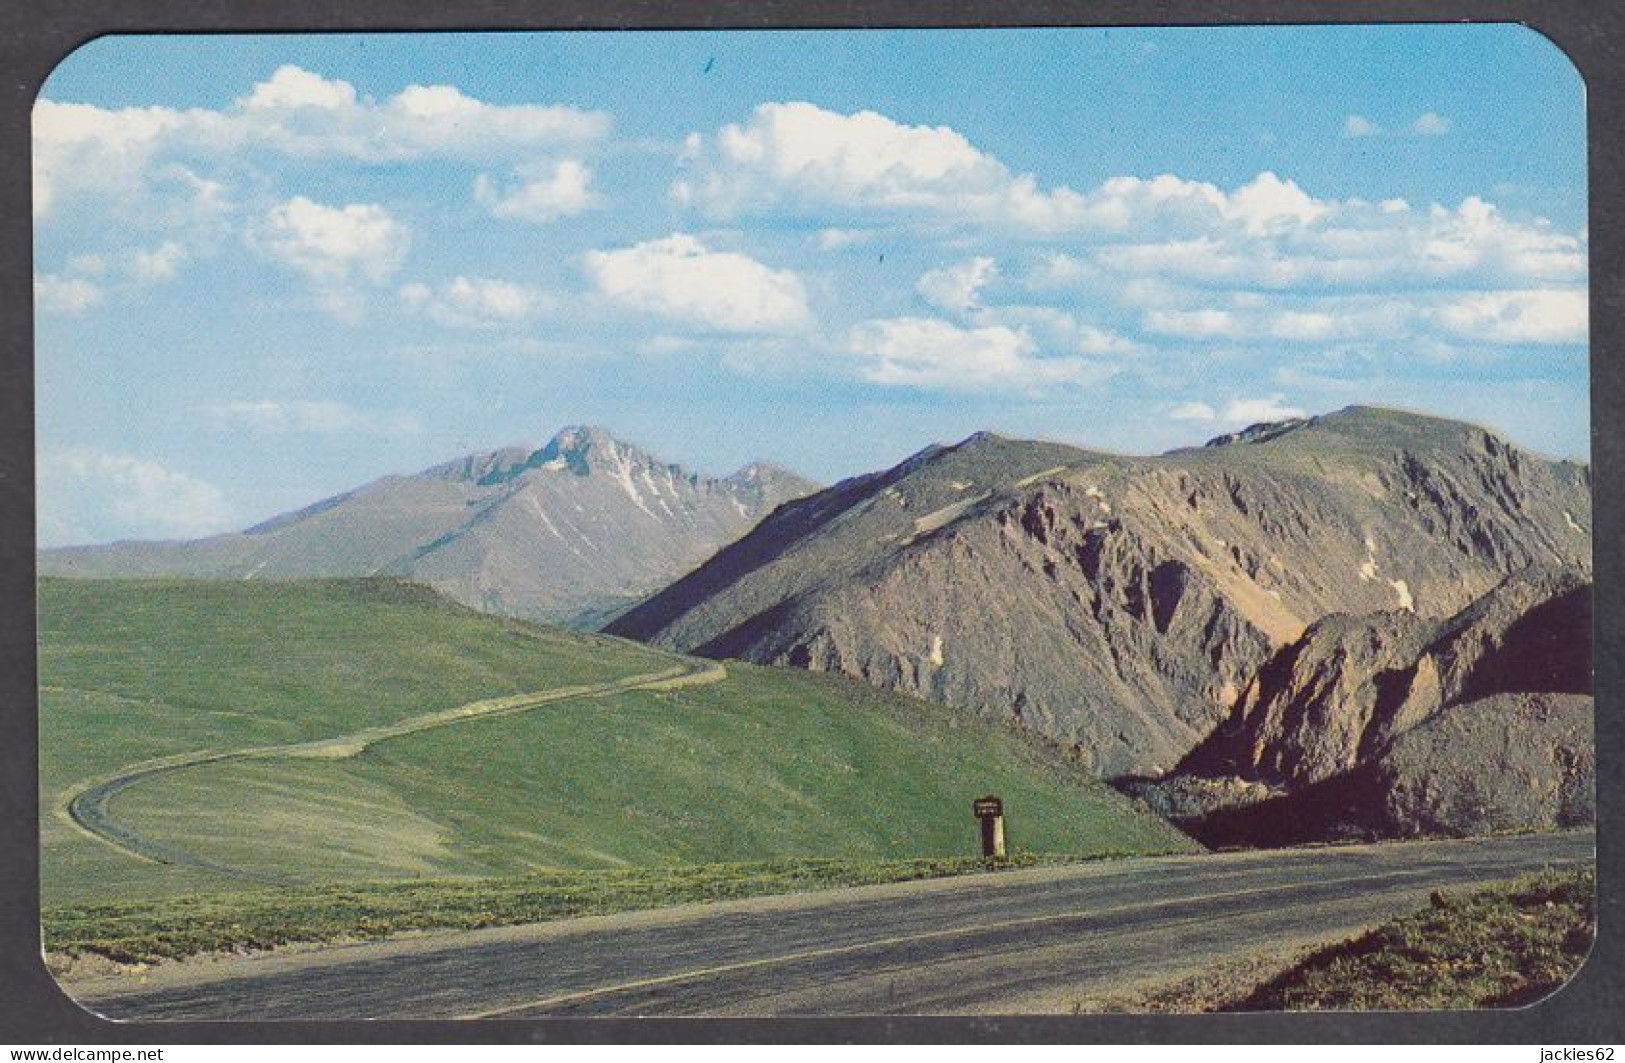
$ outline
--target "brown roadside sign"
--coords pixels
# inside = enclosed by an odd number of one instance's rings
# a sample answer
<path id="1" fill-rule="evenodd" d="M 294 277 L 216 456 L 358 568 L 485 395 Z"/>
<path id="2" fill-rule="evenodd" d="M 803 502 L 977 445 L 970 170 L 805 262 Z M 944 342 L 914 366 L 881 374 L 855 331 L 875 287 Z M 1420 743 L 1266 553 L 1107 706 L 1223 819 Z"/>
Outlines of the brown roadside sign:
<path id="1" fill-rule="evenodd" d="M 974 816 L 981 818 L 999 817 L 1003 815 L 1002 802 L 998 797 L 988 796 L 974 800 L 973 805 Z"/>

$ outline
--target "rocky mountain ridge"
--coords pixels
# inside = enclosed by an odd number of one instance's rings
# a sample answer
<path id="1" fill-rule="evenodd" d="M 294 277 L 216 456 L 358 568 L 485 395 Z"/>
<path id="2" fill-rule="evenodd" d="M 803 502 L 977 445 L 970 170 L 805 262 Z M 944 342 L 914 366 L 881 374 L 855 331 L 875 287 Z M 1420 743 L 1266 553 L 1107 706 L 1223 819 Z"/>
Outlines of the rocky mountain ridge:
<path id="1" fill-rule="evenodd" d="M 1280 844 L 1343 837 L 1365 838 L 1569 826 L 1588 822 L 1593 812 L 1595 758 L 1592 746 L 1591 583 L 1572 569 L 1533 568 L 1515 574 L 1450 619 L 1432 621 L 1401 613 L 1327 616 L 1262 666 L 1225 721 L 1165 779 L 1128 781 L 1123 787 L 1207 842 L 1218 844 Z"/>
<path id="2" fill-rule="evenodd" d="M 1157 775 L 1173 769 L 1222 722 L 1264 663 L 1329 614 L 1398 613 L 1422 619 L 1449 618 L 1531 564 L 1590 573 L 1590 470 L 1582 464 L 1538 458 L 1475 425 L 1369 407 L 1353 407 L 1332 414 L 1253 429 L 1157 457 L 1126 457 L 981 433 L 951 447 L 931 446 L 890 470 L 857 477 L 787 505 L 695 571 L 614 621 L 606 630 L 688 652 L 840 672 L 1009 722 L 1063 743 L 1100 776 Z"/>
<path id="3" fill-rule="evenodd" d="M 727 477 L 707 479 L 667 463 L 597 427 L 566 427 L 540 448 L 510 447 L 467 455 L 408 476 L 391 476 L 235 533 L 189 542 L 135 542 L 41 551 L 40 573 L 67 576 L 178 576 L 204 578 L 261 579 L 388 574 L 426 583 L 464 604 L 490 612 L 593 626 L 699 564 L 785 501 L 814 490 L 814 483 L 770 464 L 750 464 Z"/>

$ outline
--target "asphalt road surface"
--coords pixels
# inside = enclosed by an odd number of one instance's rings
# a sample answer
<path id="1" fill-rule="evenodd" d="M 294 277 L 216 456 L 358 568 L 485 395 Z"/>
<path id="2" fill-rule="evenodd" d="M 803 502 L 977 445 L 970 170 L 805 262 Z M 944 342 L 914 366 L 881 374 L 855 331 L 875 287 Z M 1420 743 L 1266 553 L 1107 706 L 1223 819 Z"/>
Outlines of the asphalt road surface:
<path id="1" fill-rule="evenodd" d="M 1587 831 L 1501 838 L 1136 859 L 746 900 L 169 966 L 145 976 L 80 982 L 69 987 L 82 1004 L 108 1017 L 139 1019 L 255 1019 L 527 1017 L 562 1015 L 817 1015 L 1066 1012 L 1069 1001 L 1159 975 L 1177 976 L 1226 958 L 1345 935 L 1425 903 L 1429 891 L 1593 859 L 1596 838 Z"/>

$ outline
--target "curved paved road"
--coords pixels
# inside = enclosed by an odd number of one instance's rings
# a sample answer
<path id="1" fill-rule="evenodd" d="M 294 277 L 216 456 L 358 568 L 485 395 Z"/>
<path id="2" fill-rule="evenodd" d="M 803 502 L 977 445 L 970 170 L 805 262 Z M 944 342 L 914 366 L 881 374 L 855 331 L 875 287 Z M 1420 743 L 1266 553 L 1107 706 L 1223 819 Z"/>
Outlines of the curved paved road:
<path id="1" fill-rule="evenodd" d="M 109 807 L 113 797 L 143 780 L 201 765 L 244 759 L 285 758 L 344 759 L 358 755 L 376 742 L 477 719 L 516 714 L 564 701 L 606 697 L 635 690 L 660 690 L 712 683 L 726 678 L 726 669 L 716 661 L 685 659 L 671 668 L 602 683 L 572 686 L 477 701 L 337 736 L 295 743 L 251 747 L 228 751 L 198 751 L 127 766 L 113 775 L 81 784 L 69 792 L 60 807 L 74 823 L 90 834 L 138 858 L 194 868 L 244 880 L 274 884 L 292 884 L 296 877 L 273 875 L 225 865 L 144 836 L 114 818 Z"/>
<path id="2" fill-rule="evenodd" d="M 1595 858 L 1595 835 L 1588 831 L 1504 838 L 1136 859 L 748 900 L 314 950 L 155 970 L 144 983 L 113 979 L 73 984 L 73 995 L 92 1010 L 111 1017 L 153 1019 L 301 1019 L 387 1017 L 527 1017 L 549 1015 L 723 1015 L 1019 1013 L 1068 1010 L 1069 1001 L 1152 976 L 1174 976 L 1225 958 L 1340 936 L 1426 903 L 1427 892 Z"/>

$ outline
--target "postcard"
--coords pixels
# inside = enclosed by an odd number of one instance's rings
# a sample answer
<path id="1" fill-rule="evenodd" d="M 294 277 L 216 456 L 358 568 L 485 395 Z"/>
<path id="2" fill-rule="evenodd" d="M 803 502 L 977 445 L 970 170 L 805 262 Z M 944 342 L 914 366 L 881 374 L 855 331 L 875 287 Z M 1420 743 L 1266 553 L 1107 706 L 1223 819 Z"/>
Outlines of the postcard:
<path id="1" fill-rule="evenodd" d="M 1576 66 L 1531 28 L 1493 24 L 100 36 L 51 73 L 32 109 L 42 936 L 50 972 L 86 1010 L 118 1020 L 521 1019 L 545 1016 L 902 1016 L 1516 1008 L 1548 997 L 1579 969 L 1593 941 L 1596 901 L 1586 97 Z"/>

